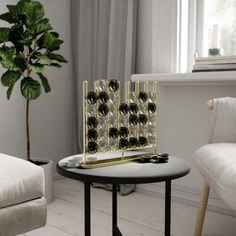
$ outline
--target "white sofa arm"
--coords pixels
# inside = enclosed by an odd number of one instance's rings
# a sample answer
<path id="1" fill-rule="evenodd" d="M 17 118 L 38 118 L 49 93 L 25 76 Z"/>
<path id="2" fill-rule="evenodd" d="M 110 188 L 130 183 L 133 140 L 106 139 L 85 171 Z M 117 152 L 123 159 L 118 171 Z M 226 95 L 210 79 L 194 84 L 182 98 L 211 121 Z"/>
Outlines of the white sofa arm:
<path id="1" fill-rule="evenodd" d="M 42 168 L 35 165 L 27 161 L 18 158 L 3 154 L 0 154 L 0 208 L 1 208 L 27 201 L 34 199 L 40 198 L 43 196 L 44 188 L 44 172 Z"/>

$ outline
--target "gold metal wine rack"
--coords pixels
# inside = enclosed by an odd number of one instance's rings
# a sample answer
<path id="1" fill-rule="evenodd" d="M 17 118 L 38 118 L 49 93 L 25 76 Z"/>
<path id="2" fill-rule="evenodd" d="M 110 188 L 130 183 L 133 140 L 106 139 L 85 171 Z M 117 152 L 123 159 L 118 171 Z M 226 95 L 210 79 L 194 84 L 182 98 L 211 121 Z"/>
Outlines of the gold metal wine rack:
<path id="1" fill-rule="evenodd" d="M 116 80 L 99 80 L 94 82 L 94 86 L 93 89 L 89 90 L 88 81 L 83 81 L 83 151 L 84 155 L 83 162 L 80 166 L 82 168 L 94 168 L 119 164 L 126 163 L 129 161 L 149 156 L 156 153 L 157 139 L 157 99 L 158 87 L 157 82 L 151 82 L 147 81 L 143 82 L 135 82 L 132 91 L 131 88 L 131 82 L 125 82 L 125 88 L 124 101 L 121 101 L 121 93 L 120 82 Z M 100 153 L 116 151 L 117 150 L 121 150 L 121 156 L 116 158 L 98 159 L 90 161 L 88 157 L 95 157 L 94 153 Z M 153 147 L 153 152 L 140 155 L 133 155 L 131 156 L 125 155 L 125 150 L 134 150 L 148 148 Z M 97 123 L 92 131 L 88 126 L 88 119 L 94 119 Z M 110 133 L 112 129 L 116 131 L 117 137 L 111 137 Z M 127 113 L 122 113 L 121 110 L 122 105 L 128 108 Z M 128 135 L 122 135 L 122 129 L 128 130 Z M 131 145 L 131 140 L 135 141 L 136 145 Z M 91 138 L 91 133 L 95 136 Z M 140 121 L 144 118 L 143 122 Z"/>

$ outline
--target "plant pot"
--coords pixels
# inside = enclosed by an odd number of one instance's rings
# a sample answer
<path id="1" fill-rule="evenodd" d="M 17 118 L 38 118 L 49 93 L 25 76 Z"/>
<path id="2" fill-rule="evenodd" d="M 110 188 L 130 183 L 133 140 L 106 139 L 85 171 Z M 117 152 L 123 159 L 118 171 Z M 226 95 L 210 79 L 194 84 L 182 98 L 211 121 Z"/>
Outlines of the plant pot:
<path id="1" fill-rule="evenodd" d="M 32 162 L 33 163 L 43 168 L 45 175 L 45 195 L 44 193 L 46 200 L 47 204 L 51 203 L 54 199 L 53 182 L 53 162 L 52 160 L 44 159 L 33 159 Z"/>

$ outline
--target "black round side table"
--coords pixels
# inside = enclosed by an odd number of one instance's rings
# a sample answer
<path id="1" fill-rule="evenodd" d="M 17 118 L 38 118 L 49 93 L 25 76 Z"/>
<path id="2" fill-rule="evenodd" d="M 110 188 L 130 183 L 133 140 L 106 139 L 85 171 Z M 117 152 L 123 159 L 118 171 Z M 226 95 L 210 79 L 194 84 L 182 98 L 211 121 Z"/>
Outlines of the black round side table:
<path id="1" fill-rule="evenodd" d="M 70 157 L 63 159 L 57 163 L 57 172 L 66 177 L 69 178 L 81 181 L 84 183 L 84 196 L 85 218 L 85 236 L 91 236 L 91 227 L 90 214 L 91 210 L 90 201 L 90 189 L 91 183 L 105 183 L 112 184 L 113 188 L 112 189 L 112 236 L 122 236 L 117 224 L 117 184 L 139 184 L 159 182 L 165 182 L 165 236 L 171 236 L 171 181 L 186 175 L 191 171 L 186 161 L 176 157 L 170 156 L 168 163 L 144 163 L 130 162 L 126 164 L 117 165 L 93 169 L 88 169 L 70 168 L 65 165 L 70 158 Z"/>

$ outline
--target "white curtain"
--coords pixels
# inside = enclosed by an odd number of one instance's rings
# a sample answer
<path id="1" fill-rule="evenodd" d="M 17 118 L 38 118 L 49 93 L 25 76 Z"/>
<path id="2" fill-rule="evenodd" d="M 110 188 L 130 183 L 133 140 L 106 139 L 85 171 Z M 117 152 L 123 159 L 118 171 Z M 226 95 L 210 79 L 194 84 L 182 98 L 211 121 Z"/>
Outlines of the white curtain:
<path id="1" fill-rule="evenodd" d="M 135 72 L 135 53 L 137 6 L 137 0 L 72 0 L 72 44 L 73 62 L 74 78 L 75 82 L 74 91 L 76 95 L 76 110 L 77 138 L 78 152 L 82 151 L 82 82 L 85 80 L 89 81 L 89 85 L 91 86 L 95 80 L 106 79 L 118 79 L 121 83 L 123 88 L 124 81 L 130 80 L 131 74 Z"/>

